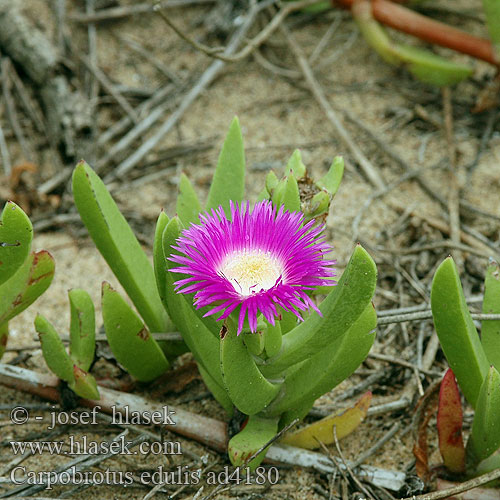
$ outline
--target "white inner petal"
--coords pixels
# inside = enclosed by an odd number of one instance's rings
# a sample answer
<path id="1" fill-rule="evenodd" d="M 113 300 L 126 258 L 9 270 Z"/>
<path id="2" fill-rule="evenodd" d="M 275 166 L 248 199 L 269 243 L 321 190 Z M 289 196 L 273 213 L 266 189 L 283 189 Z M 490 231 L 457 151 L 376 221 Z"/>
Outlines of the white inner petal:
<path id="1" fill-rule="evenodd" d="M 259 250 L 242 250 L 244 251 L 235 252 L 226 258 L 219 272 L 224 275 L 231 283 L 236 291 L 242 295 L 247 296 L 273 287 L 282 274 L 282 267 L 278 261 L 272 257 L 271 252 L 263 252 Z"/>

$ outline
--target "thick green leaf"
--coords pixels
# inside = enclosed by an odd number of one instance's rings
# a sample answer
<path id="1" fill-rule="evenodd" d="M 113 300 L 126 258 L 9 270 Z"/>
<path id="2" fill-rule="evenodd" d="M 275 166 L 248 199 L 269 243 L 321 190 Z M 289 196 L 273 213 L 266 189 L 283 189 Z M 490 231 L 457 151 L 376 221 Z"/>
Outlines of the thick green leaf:
<path id="1" fill-rule="evenodd" d="M 483 9 L 485 13 L 486 17 L 486 21 L 488 28 L 489 34 L 494 50 L 496 58 L 500 61 L 500 2 L 497 0 L 483 0 Z"/>
<path id="2" fill-rule="evenodd" d="M 262 418 L 260 415 L 250 415 L 245 426 L 239 433 L 232 437 L 228 444 L 228 454 L 231 462 L 235 467 L 242 466 L 260 449 L 264 446 L 276 435 L 277 431 L 278 423 L 277 419 Z M 267 449 L 265 449 L 246 465 L 253 471 L 262 461 L 265 457 Z"/>
<path id="3" fill-rule="evenodd" d="M 297 326 L 298 320 L 297 316 L 293 312 L 284 310 L 284 309 L 278 306 L 280 326 L 282 334 L 283 336 L 292 330 Z"/>
<path id="4" fill-rule="evenodd" d="M 288 425 L 296 419 L 303 420 L 308 414 L 313 407 L 316 399 L 308 401 L 304 401 L 300 406 L 295 406 L 289 409 L 282 414 L 280 420 L 279 424 L 279 428 L 281 429 Z"/>
<path id="5" fill-rule="evenodd" d="M 100 399 L 100 397 L 97 384 L 93 376 L 85 371 L 80 369 L 76 364 L 73 368 L 74 372 L 74 380 L 68 384 L 71 390 L 72 390 L 79 396 L 86 399 L 92 400 L 96 400 Z"/>
<path id="6" fill-rule="evenodd" d="M 287 177 L 286 182 L 285 189 L 283 193 L 283 198 L 282 203 L 287 211 L 292 212 L 299 212 L 301 207 L 300 202 L 300 196 L 297 181 L 293 174 Z"/>
<path id="7" fill-rule="evenodd" d="M 327 1 L 324 1 L 318 0 L 318 2 L 311 5 L 303 8 L 301 12 L 313 13 L 317 13 L 325 11 L 330 9 L 331 7 L 331 3 Z M 285 0 L 289 2 L 295 0 Z"/>
<path id="8" fill-rule="evenodd" d="M 141 381 L 150 381 L 161 375 L 169 368 L 169 364 L 162 350 L 142 321 L 117 291 L 113 290 L 109 284 L 104 282 L 102 288 L 102 311 L 106 335 L 111 349 L 116 358 L 132 376 Z"/>
<path id="9" fill-rule="evenodd" d="M 452 258 L 448 257 L 437 269 L 433 280 L 431 294 L 431 306 L 434 323 L 441 346 L 450 366 L 453 371 L 464 394 L 470 404 L 475 407 L 477 398 L 484 379 L 488 371 L 489 364 L 480 342 L 478 334 L 467 306 L 456 267 Z"/>
<path id="10" fill-rule="evenodd" d="M 162 235 L 169 221 L 168 217 L 162 209 L 157 220 L 154 239 L 153 250 L 153 258 L 155 278 L 158 292 L 161 300 L 165 307 L 165 283 L 167 271 L 167 265 L 163 250 L 163 246 Z"/>
<path id="11" fill-rule="evenodd" d="M 382 59 L 390 64 L 398 65 L 400 61 L 398 57 L 393 53 L 391 41 L 386 32 L 378 22 L 373 17 L 370 1 L 358 1 L 353 4 L 351 11 L 357 25 L 366 42 L 379 54 Z"/>
<path id="12" fill-rule="evenodd" d="M 273 191 L 271 198 L 274 205 L 277 209 L 283 204 L 283 200 L 285 192 L 287 185 L 287 178 L 282 178 L 274 188 Z"/>
<path id="13" fill-rule="evenodd" d="M 281 349 L 283 336 L 282 337 L 281 325 L 281 321 L 276 320 L 274 325 L 272 325 L 266 321 L 267 327 L 265 334 L 265 350 L 268 357 L 273 357 L 277 355 Z"/>
<path id="14" fill-rule="evenodd" d="M 188 177 L 183 172 L 180 179 L 179 190 L 176 206 L 177 215 L 185 227 L 188 227 L 191 223 L 195 224 L 199 224 L 199 214 L 202 210 L 202 208 L 197 195 Z"/>
<path id="15" fill-rule="evenodd" d="M 70 322 L 70 355 L 76 365 L 83 371 L 88 371 L 94 359 L 95 347 L 95 312 L 94 305 L 90 296 L 85 290 L 79 289 L 73 289 L 68 292 L 69 297 L 71 317 Z"/>
<path id="16" fill-rule="evenodd" d="M 29 306 L 41 295 L 47 290 L 53 278 L 55 270 L 55 265 L 52 256 L 46 251 L 41 251 L 36 253 L 32 253 L 25 261 L 21 267 L 11 278 L 0 286 L 0 325 L 8 321 L 23 311 Z"/>
<path id="17" fill-rule="evenodd" d="M 305 361 L 290 368 L 286 374 L 280 394 L 266 410 L 266 414 L 273 415 L 279 415 L 295 408 L 305 407 L 324 394 L 328 392 L 348 377 L 356 370 L 366 357 L 375 339 L 374 330 L 377 322 L 376 313 L 373 306 L 370 302 L 361 315 L 349 329 L 346 334 L 331 343 Z"/>
<path id="18" fill-rule="evenodd" d="M 338 156 L 339 157 L 335 157 L 326 175 L 320 179 L 317 183 L 318 186 L 325 190 L 333 197 L 337 192 L 343 177 L 344 169 L 344 161 L 342 157 Z"/>
<path id="19" fill-rule="evenodd" d="M 30 251 L 33 233 L 32 225 L 28 217 L 19 206 L 12 202 L 7 202 L 5 205 L 0 217 L 0 286 L 14 275 L 24 262 Z"/>
<path id="20" fill-rule="evenodd" d="M 43 355 L 49 369 L 59 378 L 69 383 L 74 382 L 74 378 L 73 363 L 62 342 L 58 334 L 50 322 L 41 315 L 37 315 L 34 324 L 40 340 Z"/>
<path id="21" fill-rule="evenodd" d="M 241 334 L 243 338 L 245 345 L 250 353 L 255 356 L 259 356 L 263 353 L 265 346 L 265 333 L 262 331 L 258 331 L 254 333 L 250 332 L 242 332 Z"/>
<path id="22" fill-rule="evenodd" d="M 462 474 L 465 472 L 465 449 L 462 436 L 462 430 L 463 416 L 461 399 L 458 387 L 452 370 L 448 369 L 441 383 L 440 388 L 437 421 L 437 426 L 439 441 L 439 447 L 445 467 L 453 473 Z"/>
<path id="23" fill-rule="evenodd" d="M 264 187 L 257 196 L 256 201 L 256 203 L 258 203 L 262 201 L 269 200 L 269 195 L 266 189 Z"/>
<path id="24" fill-rule="evenodd" d="M 267 361 L 261 369 L 268 376 L 278 375 L 291 366 L 307 359 L 325 349 L 344 335 L 360 316 L 370 303 L 375 290 L 377 275 L 375 264 L 370 255 L 358 244 L 339 282 L 325 299 L 320 306 L 322 316 L 314 312 L 303 322 L 283 337 L 283 346 L 279 355 Z"/>
<path id="25" fill-rule="evenodd" d="M 220 154 L 209 192 L 206 207 L 207 210 L 215 209 L 222 205 L 227 216 L 230 216 L 230 200 L 241 202 L 244 196 L 245 168 L 245 158 L 244 153 L 243 140 L 239 123 L 238 118 L 235 117 L 231 124 Z"/>
<path id="26" fill-rule="evenodd" d="M 73 174 L 73 191 L 75 203 L 82 219 L 98 249 L 124 288 L 147 325 L 153 332 L 162 332 L 167 330 L 167 317 L 156 288 L 154 273 L 148 258 L 145 254 L 127 222 L 119 210 L 104 184 L 94 171 L 82 160 L 77 166 Z"/>
<path id="27" fill-rule="evenodd" d="M 161 300 L 164 304 L 165 310 L 167 310 L 165 303 L 165 289 L 167 269 L 167 264 L 163 253 L 162 236 L 164 230 L 169 221 L 168 217 L 162 210 L 158 218 L 156 228 L 153 249 L 153 256 L 155 277 L 158 291 Z M 158 344 L 170 361 L 189 350 L 184 342 L 164 341 L 159 341 Z M 166 331 L 168 332 L 177 330 L 170 317 L 167 317 Z"/>
<path id="28" fill-rule="evenodd" d="M 214 397 L 230 416 L 232 416 L 234 411 L 234 407 L 232 402 L 229 397 L 224 387 L 221 387 L 210 374 L 206 371 L 201 363 L 198 363 L 198 368 L 201 376 L 205 384 L 210 391 L 214 396 Z"/>
<path id="29" fill-rule="evenodd" d="M 473 472 L 475 476 L 477 476 L 500 469 L 500 449 L 497 452 L 491 455 L 486 459 L 481 462 L 474 468 Z M 496 483 L 498 486 L 498 479 Z"/>
<path id="30" fill-rule="evenodd" d="M 275 173 L 272 170 L 267 174 L 265 183 L 267 192 L 270 196 L 272 195 L 274 190 L 278 184 L 280 182 L 279 181 Z"/>
<path id="31" fill-rule="evenodd" d="M 260 372 L 256 365 L 253 357 L 244 343 L 242 335 L 237 336 L 237 327 L 232 318 L 228 317 L 226 321 L 227 329 L 221 333 L 220 350 L 221 367 L 224 384 L 233 403 L 244 414 L 253 415 L 263 410 L 278 394 L 280 386 L 269 382 Z"/>
<path id="32" fill-rule="evenodd" d="M 482 386 L 477 400 L 476 409 L 471 432 L 467 445 L 467 458 L 470 464 L 475 465 L 487 458 L 500 448 L 500 373 L 492 366 L 491 366 Z"/>
<path id="33" fill-rule="evenodd" d="M 293 153 L 288 162 L 285 171 L 285 176 L 292 174 L 297 180 L 305 177 L 306 173 L 306 167 L 302 161 L 300 150 L 296 149 Z"/>
<path id="34" fill-rule="evenodd" d="M 500 313 L 500 268 L 497 262 L 492 262 L 488 267 L 485 280 L 485 288 L 482 312 L 486 314 L 496 314 Z M 497 370 L 500 370 L 500 321 L 494 321 L 486 320 L 482 322 L 481 333 L 481 340 L 482 346 L 490 364 L 493 364 Z"/>

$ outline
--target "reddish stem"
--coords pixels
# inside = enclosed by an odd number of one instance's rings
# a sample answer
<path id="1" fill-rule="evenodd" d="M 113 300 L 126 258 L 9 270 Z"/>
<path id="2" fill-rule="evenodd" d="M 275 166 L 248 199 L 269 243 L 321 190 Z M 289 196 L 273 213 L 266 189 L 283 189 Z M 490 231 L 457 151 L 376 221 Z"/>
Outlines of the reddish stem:
<path id="1" fill-rule="evenodd" d="M 466 54 L 497 66 L 500 62 L 496 59 L 491 42 L 485 39 L 471 35 L 463 31 L 427 17 L 388 0 L 371 0 L 373 17 L 378 21 L 399 31 L 407 33 L 429 42 Z M 337 4 L 350 9 L 356 0 L 331 0 L 332 4 Z"/>

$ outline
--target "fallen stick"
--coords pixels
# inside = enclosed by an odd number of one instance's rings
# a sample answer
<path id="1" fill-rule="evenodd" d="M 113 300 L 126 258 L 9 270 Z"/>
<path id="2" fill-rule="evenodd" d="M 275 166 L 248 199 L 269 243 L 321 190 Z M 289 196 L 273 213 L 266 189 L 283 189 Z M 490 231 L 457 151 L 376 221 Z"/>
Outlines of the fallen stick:
<path id="1" fill-rule="evenodd" d="M 226 424 L 221 421 L 195 414 L 173 406 L 168 405 L 168 409 L 172 413 L 175 426 L 168 425 L 167 429 L 172 432 L 189 438 L 199 442 L 221 453 L 226 453 L 228 437 Z M 60 394 L 58 389 L 59 379 L 52 375 L 38 373 L 27 369 L 0 363 L 0 384 L 56 402 L 60 402 Z M 99 387 L 101 400 L 80 400 L 81 405 L 91 408 L 100 407 L 100 411 L 107 413 L 121 413 L 162 411 L 165 405 L 149 401 L 139 396 Z M 267 462 L 300 466 L 314 469 L 323 473 L 333 473 L 336 466 L 323 454 L 286 445 L 274 444 L 269 448 L 266 458 Z M 381 487 L 397 491 L 404 485 L 405 473 L 363 465 L 356 470 L 359 477 Z"/>

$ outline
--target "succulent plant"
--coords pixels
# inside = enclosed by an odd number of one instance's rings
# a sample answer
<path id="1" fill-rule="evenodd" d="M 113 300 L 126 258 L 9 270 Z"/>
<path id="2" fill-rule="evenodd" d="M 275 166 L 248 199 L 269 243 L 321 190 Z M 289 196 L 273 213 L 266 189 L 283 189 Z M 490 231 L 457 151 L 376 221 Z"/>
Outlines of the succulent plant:
<path id="1" fill-rule="evenodd" d="M 338 284 L 333 283 L 334 263 L 328 255 L 331 249 L 324 241 L 324 222 L 343 175 L 343 160 L 336 158 L 327 174 L 317 182 L 310 178 L 299 151 L 295 151 L 287 164 L 281 181 L 273 172 L 268 175 L 265 189 L 253 209 L 245 200 L 245 157 L 239 121 L 234 118 L 222 148 L 204 209 L 187 176 L 181 175 L 175 217 L 170 218 L 162 211 L 158 217 L 153 248 L 153 267 L 101 180 L 85 162 L 78 164 L 73 175 L 73 189 L 76 206 L 92 238 L 134 304 L 139 314 L 106 282 L 101 290 L 104 325 L 110 346 L 117 360 L 138 380 L 151 381 L 169 368 L 168 359 L 188 348 L 197 362 L 202 378 L 218 402 L 232 415 L 234 407 L 249 417 L 246 426 L 229 442 L 229 456 L 234 464 L 241 465 L 283 427 L 296 418 L 304 417 L 318 397 L 329 391 L 352 373 L 365 358 L 374 340 L 376 316 L 371 300 L 375 289 L 377 273 L 373 260 L 361 246 L 357 246 Z M 332 426 L 338 424 L 341 434 L 351 430 L 365 417 L 370 398 L 369 394 L 352 410 L 318 425 L 333 441 Z M 185 344 L 161 343 L 154 340 L 153 332 L 180 331 Z M 77 390 L 71 371 L 71 363 L 59 346 L 58 352 L 63 359 L 61 377 Z M 57 339 L 40 318 L 38 326 L 55 346 Z M 297 442 L 314 433 L 315 427 L 296 436 Z M 265 456 L 262 452 L 251 464 L 254 468 Z M 317 305 L 317 295 L 327 294 L 322 303 Z"/>
<path id="2" fill-rule="evenodd" d="M 165 306 L 199 365 L 203 379 L 221 405 L 231 413 L 233 406 L 249 417 L 246 426 L 229 442 L 229 456 L 234 465 L 241 465 L 283 427 L 297 417 L 303 418 L 319 396 L 329 391 L 353 372 L 365 358 L 374 340 L 376 315 L 371 301 L 376 285 L 376 267 L 368 253 L 358 244 L 338 284 L 332 287 L 328 268 L 333 263 L 325 257 L 329 247 L 323 243 L 322 227 L 312 220 L 313 213 L 321 218 L 328 213 L 329 204 L 339 185 L 343 168 L 342 159 L 336 159 L 327 175 L 317 183 L 309 179 L 299 152 L 295 152 L 287 165 L 285 176 L 280 182 L 272 172 L 267 176 L 266 193 L 270 200 L 258 202 L 252 210 L 244 202 L 244 152 L 239 123 L 234 119 L 218 161 L 206 208 L 213 211 L 199 216 L 185 208 L 193 204 L 194 191 L 183 178 L 177 206 L 184 208 L 171 221 L 163 212 L 158 219 L 155 248 L 155 262 L 167 262 L 168 272 L 157 271 Z M 311 296 L 317 288 L 326 289 L 329 294 L 318 307 Z M 328 196 L 328 203 L 320 207 L 310 202 L 319 192 Z M 313 196 L 301 198 L 300 184 L 306 184 Z M 250 463 L 254 467 L 264 458 L 264 452 Z"/>

